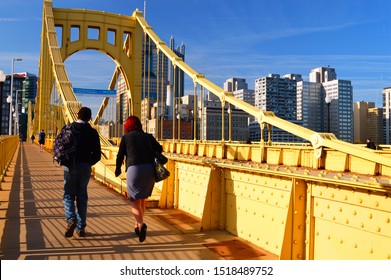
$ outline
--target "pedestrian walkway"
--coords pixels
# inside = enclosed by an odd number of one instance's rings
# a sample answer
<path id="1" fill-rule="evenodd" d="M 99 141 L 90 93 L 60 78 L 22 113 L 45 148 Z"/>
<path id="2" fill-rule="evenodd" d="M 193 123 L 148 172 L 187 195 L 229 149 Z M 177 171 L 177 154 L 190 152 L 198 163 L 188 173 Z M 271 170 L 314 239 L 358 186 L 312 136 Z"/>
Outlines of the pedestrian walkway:
<path id="1" fill-rule="evenodd" d="M 179 210 L 151 208 L 147 209 L 145 221 L 148 226 L 148 232 L 146 241 L 140 244 L 133 231 L 134 219 L 131 213 L 130 204 L 124 197 L 97 181 L 91 178 L 89 185 L 89 200 L 86 237 L 81 238 L 76 235 L 72 238 L 64 238 L 65 223 L 62 199 L 63 187 L 63 168 L 53 165 L 51 154 L 47 151 L 40 152 L 37 145 L 25 142 L 18 147 L 0 192 L 0 224 L 1 246 L 0 259 L 5 260 L 66 260 L 71 259 L 106 260 L 190 260 L 247 259 L 276 259 L 276 256 L 260 249 L 224 231 L 199 231 L 199 221 L 193 217 Z"/>

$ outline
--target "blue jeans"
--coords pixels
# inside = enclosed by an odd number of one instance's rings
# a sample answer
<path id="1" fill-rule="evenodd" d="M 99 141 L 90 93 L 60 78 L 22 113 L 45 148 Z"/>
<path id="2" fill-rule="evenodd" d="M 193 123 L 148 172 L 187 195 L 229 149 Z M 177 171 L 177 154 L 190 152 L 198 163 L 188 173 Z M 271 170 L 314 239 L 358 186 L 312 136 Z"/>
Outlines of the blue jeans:
<path id="1" fill-rule="evenodd" d="M 76 163 L 69 167 L 64 166 L 64 196 L 63 196 L 65 215 L 67 221 L 73 220 L 77 221 L 77 231 L 84 230 L 86 226 L 87 206 L 88 197 L 87 188 L 88 183 L 90 179 L 91 171 L 91 165 L 84 163 Z M 75 210 L 75 200 L 76 201 L 77 213 Z"/>

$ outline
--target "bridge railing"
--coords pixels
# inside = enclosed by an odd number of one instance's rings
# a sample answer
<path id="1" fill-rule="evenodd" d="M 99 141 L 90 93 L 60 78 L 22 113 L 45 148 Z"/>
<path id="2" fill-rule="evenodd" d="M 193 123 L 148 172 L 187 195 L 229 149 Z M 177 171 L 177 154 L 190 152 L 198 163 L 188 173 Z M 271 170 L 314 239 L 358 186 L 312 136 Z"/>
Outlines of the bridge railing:
<path id="1" fill-rule="evenodd" d="M 17 148 L 19 141 L 19 137 L 17 136 L 0 136 L 0 188 L 1 190 L 1 182 L 2 182 L 7 170 L 13 156 Z"/>

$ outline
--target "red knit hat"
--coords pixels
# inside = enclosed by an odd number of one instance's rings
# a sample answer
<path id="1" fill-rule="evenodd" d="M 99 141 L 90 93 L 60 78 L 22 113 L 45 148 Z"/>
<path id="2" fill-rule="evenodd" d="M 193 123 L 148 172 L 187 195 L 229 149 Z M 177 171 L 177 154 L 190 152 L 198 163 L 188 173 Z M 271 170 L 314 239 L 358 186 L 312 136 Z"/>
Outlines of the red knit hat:
<path id="1" fill-rule="evenodd" d="M 138 117 L 134 116 L 129 116 L 124 125 L 125 132 L 127 133 L 134 130 L 142 130 L 142 127 L 141 122 Z"/>

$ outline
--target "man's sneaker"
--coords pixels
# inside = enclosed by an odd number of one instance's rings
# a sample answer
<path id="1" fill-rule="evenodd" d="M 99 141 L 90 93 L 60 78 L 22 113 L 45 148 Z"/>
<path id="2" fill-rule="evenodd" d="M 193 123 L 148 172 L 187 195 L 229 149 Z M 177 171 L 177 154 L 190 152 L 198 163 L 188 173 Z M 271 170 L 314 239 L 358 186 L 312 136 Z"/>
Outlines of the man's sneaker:
<path id="1" fill-rule="evenodd" d="M 86 234 L 85 230 L 79 230 L 81 231 L 77 230 L 76 231 L 78 236 L 81 237 L 85 237 Z"/>
<path id="2" fill-rule="evenodd" d="M 69 238 L 73 236 L 74 231 L 76 227 L 76 221 L 71 219 L 71 220 L 68 221 L 68 223 L 67 228 L 65 233 L 65 237 Z"/>

